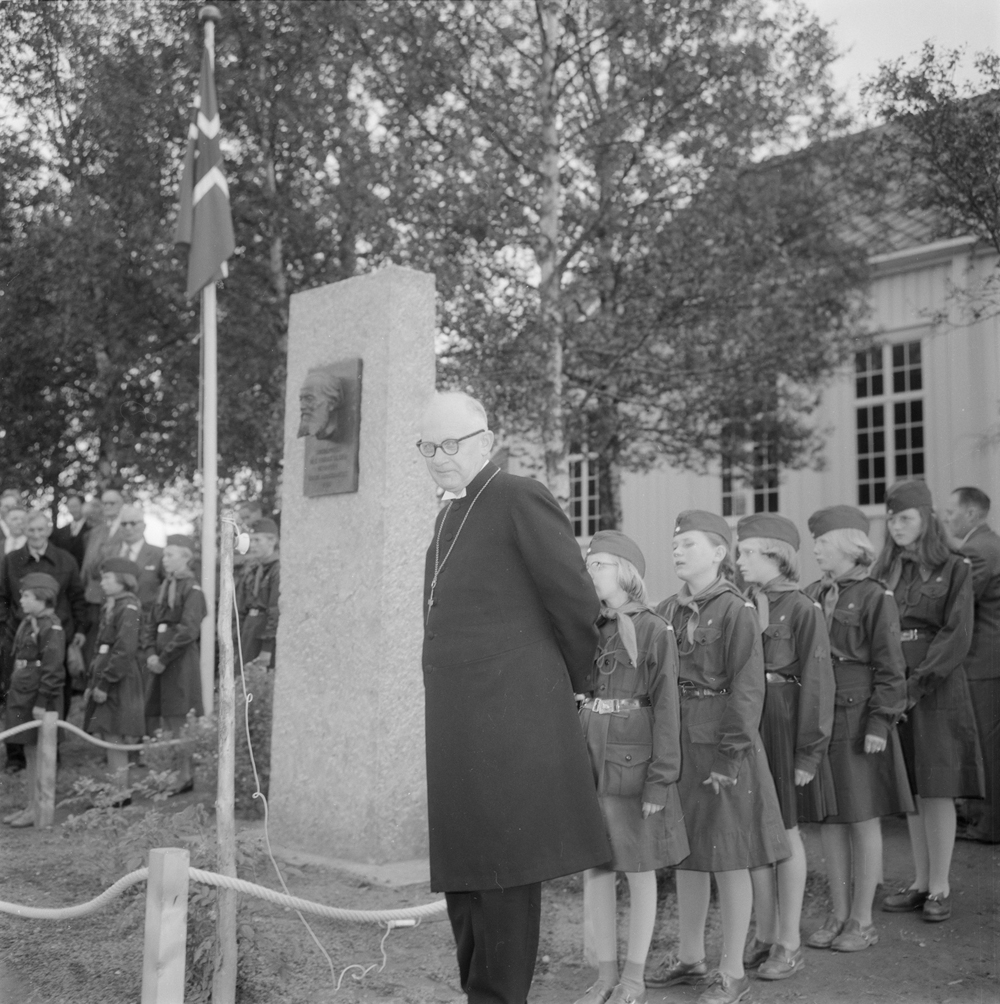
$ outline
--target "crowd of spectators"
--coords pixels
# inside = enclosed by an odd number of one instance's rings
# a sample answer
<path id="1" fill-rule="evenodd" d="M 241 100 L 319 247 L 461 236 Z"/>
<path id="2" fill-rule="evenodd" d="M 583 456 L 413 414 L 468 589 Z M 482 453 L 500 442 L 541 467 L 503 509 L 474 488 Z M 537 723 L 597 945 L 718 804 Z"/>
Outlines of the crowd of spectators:
<path id="1" fill-rule="evenodd" d="M 181 726 L 188 711 L 201 714 L 199 635 L 206 607 L 200 592 L 200 564 L 195 540 L 183 535 L 169 535 L 165 549 L 146 541 L 147 523 L 140 503 L 111 487 L 91 499 L 77 492 L 63 498 L 64 522 L 55 528 L 50 509 L 31 505 L 17 489 L 5 488 L 0 495 L 0 698 L 5 704 L 14 666 L 14 640 L 25 613 L 21 602 L 26 576 L 48 575 L 57 585 L 52 611 L 65 640 L 62 664 L 63 687 L 57 703 L 60 717 L 69 719 L 75 696 L 81 700 L 77 710 L 93 712 L 93 667 L 107 663 L 108 643 L 100 644 L 112 608 L 106 586 L 110 565 L 139 612 L 140 626 L 129 656 L 141 678 L 147 735 L 160 726 L 171 732 Z M 236 509 L 240 529 L 250 534 L 251 546 L 247 555 L 237 555 L 234 634 L 239 638 L 245 663 L 273 668 L 278 612 L 279 565 L 278 526 L 257 501 L 246 501 Z M 5 771 L 13 773 L 25 767 L 23 734 L 6 743 Z M 189 791 L 192 781 L 189 762 L 179 764 L 180 788 Z"/>

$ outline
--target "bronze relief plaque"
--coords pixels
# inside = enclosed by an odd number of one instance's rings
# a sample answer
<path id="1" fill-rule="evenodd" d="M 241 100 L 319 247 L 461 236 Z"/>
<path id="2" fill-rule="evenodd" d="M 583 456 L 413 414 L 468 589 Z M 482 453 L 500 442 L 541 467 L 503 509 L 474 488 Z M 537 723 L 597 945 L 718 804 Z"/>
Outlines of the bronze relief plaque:
<path id="1" fill-rule="evenodd" d="M 354 358 L 309 370 L 299 392 L 300 418 L 298 438 L 305 438 L 304 479 L 303 492 L 307 497 L 358 491 L 360 417 L 361 409 L 362 359 Z"/>

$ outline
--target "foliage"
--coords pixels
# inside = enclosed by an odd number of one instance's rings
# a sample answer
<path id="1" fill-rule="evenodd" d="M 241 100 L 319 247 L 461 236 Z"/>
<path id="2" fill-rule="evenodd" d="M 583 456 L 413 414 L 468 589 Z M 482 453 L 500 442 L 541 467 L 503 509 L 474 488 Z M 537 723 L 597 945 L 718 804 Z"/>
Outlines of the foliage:
<path id="1" fill-rule="evenodd" d="M 275 671 L 255 666 L 250 668 L 244 667 L 245 686 L 249 696 L 249 703 L 244 703 L 243 684 L 237 679 L 235 754 L 235 801 L 237 811 L 249 816 L 264 816 L 263 800 L 255 797 L 259 780 L 259 789 L 266 798 L 269 790 L 271 741 L 274 680 Z M 249 749 L 247 732 L 249 728 Z"/>
<path id="2" fill-rule="evenodd" d="M 613 466 L 645 466 L 659 457 L 698 466 L 763 437 L 789 465 L 809 458 L 812 389 L 844 355 L 857 322 L 857 291 L 864 281 L 864 251 L 836 238 L 829 192 L 843 167 L 827 139 L 844 129 L 826 73 L 834 54 L 823 28 L 793 0 L 542 0 L 287 3 L 228 0 L 217 36 L 217 82 L 238 248 L 220 296 L 220 474 L 230 481 L 251 476 L 270 505 L 277 493 L 282 453 L 285 335 L 291 293 L 396 261 L 434 272 L 439 292 L 442 382 L 469 387 L 486 399 L 504 431 L 524 437 L 540 430 L 550 484 L 565 478 L 566 445 L 586 443 Z M 62 489 L 123 480 L 155 487 L 194 477 L 197 466 L 197 311 L 183 297 L 183 269 L 171 246 L 177 179 L 200 42 L 194 6 L 157 0 L 94 5 L 16 0 L 0 12 L 0 70 L 9 88 L 0 137 L 0 332 L 0 465 L 34 486 Z"/>

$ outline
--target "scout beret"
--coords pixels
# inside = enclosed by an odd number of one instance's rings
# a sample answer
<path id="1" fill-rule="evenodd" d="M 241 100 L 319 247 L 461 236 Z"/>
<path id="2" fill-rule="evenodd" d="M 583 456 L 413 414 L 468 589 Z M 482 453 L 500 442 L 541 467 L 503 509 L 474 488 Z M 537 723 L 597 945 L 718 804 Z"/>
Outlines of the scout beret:
<path id="1" fill-rule="evenodd" d="M 131 575 L 136 578 L 140 576 L 141 570 L 136 563 L 128 559 L 120 557 L 109 557 L 104 560 L 101 565 L 102 572 L 108 572 Z"/>
<path id="2" fill-rule="evenodd" d="M 783 541 L 788 543 L 797 550 L 800 545 L 800 536 L 794 523 L 787 518 L 780 515 L 760 513 L 746 516 L 740 519 L 737 524 L 737 540 L 744 540 L 750 538 L 768 538 Z"/>
<path id="3" fill-rule="evenodd" d="M 20 590 L 33 590 L 37 588 L 41 588 L 52 591 L 53 595 L 59 594 L 59 585 L 56 579 L 48 574 L 36 572 L 27 574 L 21 579 L 20 586 Z"/>
<path id="4" fill-rule="evenodd" d="M 167 537 L 166 542 L 166 546 L 174 546 L 183 547 L 193 551 L 194 549 L 194 543 L 191 537 L 181 534 L 172 534 Z"/>
<path id="5" fill-rule="evenodd" d="M 638 571 L 640 576 L 645 576 L 645 564 L 644 557 L 639 547 L 625 534 L 617 530 L 603 530 L 597 532 L 592 538 L 587 553 L 589 555 L 595 553 L 607 553 L 624 558 L 632 563 Z"/>
<path id="6" fill-rule="evenodd" d="M 815 539 L 833 530 L 840 529 L 857 529 L 867 534 L 869 530 L 869 520 L 859 509 L 846 505 L 838 505 L 817 510 L 808 518 L 808 528 Z"/>
<path id="7" fill-rule="evenodd" d="M 928 507 L 933 507 L 933 500 L 929 489 L 925 481 L 915 480 L 908 480 L 895 483 L 889 487 L 886 493 L 885 501 L 888 513 L 892 514 L 909 508 Z"/>
<path id="8" fill-rule="evenodd" d="M 251 528 L 251 533 L 263 533 L 277 536 L 279 532 L 276 523 L 270 518 L 265 517 L 255 521 Z"/>
<path id="9" fill-rule="evenodd" d="M 698 531 L 714 533 L 723 538 L 729 547 L 732 543 L 732 536 L 730 526 L 722 516 L 702 510 L 685 510 L 678 515 L 675 522 L 674 535 L 690 531 Z"/>

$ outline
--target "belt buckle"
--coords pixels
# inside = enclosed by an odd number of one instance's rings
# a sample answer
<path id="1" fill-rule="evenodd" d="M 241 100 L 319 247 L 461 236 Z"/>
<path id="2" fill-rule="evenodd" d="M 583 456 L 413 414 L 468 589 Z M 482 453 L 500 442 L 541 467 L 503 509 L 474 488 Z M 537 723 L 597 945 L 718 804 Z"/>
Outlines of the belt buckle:
<path id="1" fill-rule="evenodd" d="M 909 629 L 901 632 L 901 641 L 914 641 L 919 640 L 918 635 L 919 634 L 918 629 Z"/>
<path id="2" fill-rule="evenodd" d="M 17 659 L 14 663 L 14 669 L 17 670 L 23 669 L 27 667 L 27 660 L 21 659 Z"/>
<path id="3" fill-rule="evenodd" d="M 614 713 L 615 709 L 615 701 L 612 699 L 603 699 L 595 698 L 595 706 L 594 710 L 599 714 L 605 714 Z"/>

